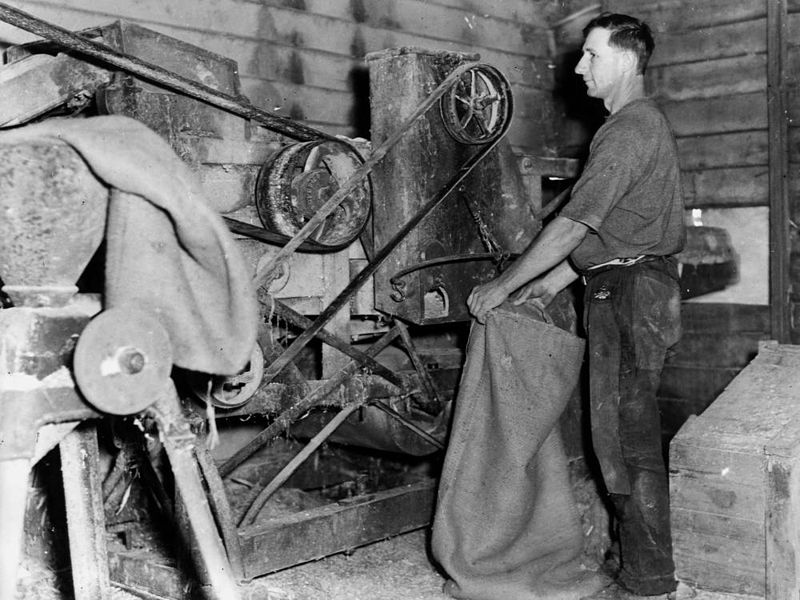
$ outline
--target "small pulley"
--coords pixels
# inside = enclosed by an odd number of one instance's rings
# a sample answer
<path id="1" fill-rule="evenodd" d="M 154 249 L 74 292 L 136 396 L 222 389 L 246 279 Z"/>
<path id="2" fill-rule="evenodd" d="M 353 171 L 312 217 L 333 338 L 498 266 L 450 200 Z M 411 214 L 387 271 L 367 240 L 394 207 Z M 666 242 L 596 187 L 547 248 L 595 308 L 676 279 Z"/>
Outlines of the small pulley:
<path id="1" fill-rule="evenodd" d="M 354 149 L 344 142 L 329 140 L 318 140 L 289 145 L 281 150 L 262 166 L 256 185 L 256 205 L 261 222 L 268 230 L 290 237 L 294 236 L 314 215 L 319 209 L 353 174 L 363 161 Z M 347 245 L 354 240 L 363 228 L 369 215 L 372 193 L 369 179 L 365 177 L 352 190 L 309 238 L 319 244 L 333 248 Z"/>
<path id="2" fill-rule="evenodd" d="M 89 403 L 102 412 L 118 415 L 136 414 L 147 408 L 162 395 L 169 384 L 172 365 L 172 349 L 168 334 L 156 317 L 146 311 L 131 307 L 119 307 L 103 311 L 89 322 L 82 332 L 76 345 L 73 362 L 76 382 L 81 392 Z"/>
<path id="3" fill-rule="evenodd" d="M 217 375 L 200 377 L 196 373 L 190 384 L 194 394 L 198 399 L 210 402 L 216 407 L 224 409 L 231 409 L 240 407 L 247 403 L 258 390 L 263 378 L 264 366 L 264 356 L 260 346 L 257 342 L 251 352 L 250 360 L 240 373 L 232 376 L 221 376 Z"/>
<path id="4" fill-rule="evenodd" d="M 440 112 L 446 131 L 457 141 L 464 144 L 485 144 L 493 141 L 505 131 L 505 127 L 512 114 L 512 96 L 510 92 L 510 85 L 500 71 L 490 65 L 480 64 L 464 71 L 440 99 Z"/>

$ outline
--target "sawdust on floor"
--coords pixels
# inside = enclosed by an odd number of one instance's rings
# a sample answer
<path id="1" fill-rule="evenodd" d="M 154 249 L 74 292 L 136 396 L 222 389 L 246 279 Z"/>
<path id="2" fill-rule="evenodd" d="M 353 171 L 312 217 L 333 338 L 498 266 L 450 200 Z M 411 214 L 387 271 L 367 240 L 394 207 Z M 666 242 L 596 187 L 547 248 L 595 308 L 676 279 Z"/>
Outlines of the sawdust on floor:
<path id="1" fill-rule="evenodd" d="M 259 578 L 243 587 L 243 597 L 247 600 L 444 600 L 451 598 L 441 591 L 445 580 L 429 560 L 427 549 L 428 530 L 418 530 L 358 548 L 348 553 L 344 553 L 301 565 Z"/>
<path id="2" fill-rule="evenodd" d="M 417 530 L 326 558 L 294 567 L 256 579 L 241 586 L 242 600 L 446 600 L 450 597 L 441 592 L 445 580 L 429 560 L 427 552 L 427 530 Z M 20 567 L 16 600 L 69 600 L 73 595 L 58 582 L 54 572 L 34 556 L 26 556 Z M 110 600 L 134 600 L 139 597 L 114 587 Z"/>

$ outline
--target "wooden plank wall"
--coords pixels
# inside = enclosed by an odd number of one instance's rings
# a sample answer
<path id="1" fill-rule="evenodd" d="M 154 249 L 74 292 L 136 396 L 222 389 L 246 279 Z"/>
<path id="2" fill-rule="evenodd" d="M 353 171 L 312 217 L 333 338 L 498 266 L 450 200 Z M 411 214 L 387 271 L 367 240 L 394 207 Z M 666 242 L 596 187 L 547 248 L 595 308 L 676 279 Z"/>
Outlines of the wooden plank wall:
<path id="1" fill-rule="evenodd" d="M 767 79 L 767 21 L 766 0 L 706 0 L 701 3 L 690 0 L 606 0 L 604 8 L 641 17 L 653 28 L 657 44 L 647 75 L 649 90 L 661 103 L 675 131 L 678 143 L 688 208 L 730 210 L 741 207 L 769 207 Z M 770 338 L 769 306 L 758 304 L 706 304 L 684 303 L 684 337 L 666 368 L 661 391 L 665 428 L 673 434 L 689 414 L 699 414 L 756 353 L 758 340 Z M 790 173 L 796 171 L 800 160 L 797 112 L 797 66 L 800 60 L 800 1 L 791 0 L 788 5 L 790 96 Z M 798 177 L 790 177 L 791 206 L 798 207 Z M 753 244 L 766 244 L 768 240 L 753 240 Z"/>
<path id="2" fill-rule="evenodd" d="M 115 0 L 13 0 L 8 4 L 72 30 L 108 23 L 120 17 L 237 60 L 245 94 L 256 105 L 301 120 L 335 134 L 368 137 L 368 79 L 364 57 L 367 53 L 392 47 L 407 46 L 481 54 L 481 59 L 499 68 L 512 82 L 517 114 L 509 138 L 516 150 L 534 154 L 553 154 L 554 119 L 551 114 L 553 81 L 551 57 L 552 40 L 548 23 L 559 16 L 564 4 L 551 0 L 504 0 L 500 2 L 479 2 L 472 0 Z M 31 40 L 31 36 L 6 24 L 0 24 L 0 41 L 7 45 Z"/>

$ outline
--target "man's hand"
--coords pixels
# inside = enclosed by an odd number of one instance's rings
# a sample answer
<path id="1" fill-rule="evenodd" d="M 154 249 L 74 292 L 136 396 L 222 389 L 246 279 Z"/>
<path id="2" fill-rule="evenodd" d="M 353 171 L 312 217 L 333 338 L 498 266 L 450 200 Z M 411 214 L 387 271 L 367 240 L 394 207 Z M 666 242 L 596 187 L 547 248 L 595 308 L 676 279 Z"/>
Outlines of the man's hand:
<path id="1" fill-rule="evenodd" d="M 501 282 L 496 279 L 475 287 L 471 292 L 467 299 L 467 303 L 471 314 L 482 324 L 484 324 L 486 313 L 490 310 L 500 305 L 508 298 L 509 294 L 505 289 Z"/>
<path id="2" fill-rule="evenodd" d="M 550 304 L 558 293 L 578 278 L 578 275 L 566 259 L 549 271 L 545 276 L 532 280 L 519 289 L 512 299 L 514 305 L 519 305 L 530 300 L 535 300 L 544 309 Z"/>
<path id="3" fill-rule="evenodd" d="M 560 290 L 552 288 L 547 285 L 547 279 L 541 278 L 532 281 L 520 288 L 512 297 L 512 303 L 516 306 L 520 305 L 528 301 L 536 300 L 539 305 L 544 309 L 551 303 Z"/>
<path id="4" fill-rule="evenodd" d="M 586 235 L 588 228 L 585 224 L 563 217 L 558 216 L 548 224 L 519 258 L 495 280 L 475 287 L 470 294 L 467 301 L 470 312 L 479 322 L 483 323 L 487 312 L 503 303 L 514 290 L 547 273 L 545 288 L 558 291 L 578 276 L 571 268 L 566 260 L 572 250 L 578 246 Z"/>

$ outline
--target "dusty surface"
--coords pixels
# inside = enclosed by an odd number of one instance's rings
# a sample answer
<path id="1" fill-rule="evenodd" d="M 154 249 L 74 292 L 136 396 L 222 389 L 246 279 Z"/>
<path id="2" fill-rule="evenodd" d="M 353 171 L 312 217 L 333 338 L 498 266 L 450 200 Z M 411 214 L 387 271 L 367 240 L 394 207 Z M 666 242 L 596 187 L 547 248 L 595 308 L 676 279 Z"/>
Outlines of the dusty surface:
<path id="1" fill-rule="evenodd" d="M 244 588 L 244 597 L 252 600 L 266 598 L 260 593 L 267 591 L 269 600 L 443 600 L 450 597 L 441 592 L 445 580 L 429 561 L 427 554 L 426 530 L 419 530 L 360 548 L 348 554 L 339 554 L 320 561 L 305 564 L 257 579 Z"/>
<path id="2" fill-rule="evenodd" d="M 242 586 L 242 600 L 443 600 L 450 597 L 441 592 L 444 579 L 435 569 L 428 559 L 426 548 L 426 530 L 418 530 L 360 548 L 348 554 L 341 554 L 262 577 Z M 51 570 L 39 560 L 28 556 L 20 569 L 17 600 L 67 600 L 73 596 L 59 582 L 59 574 Z M 115 588 L 111 600 L 130 600 L 138 597 Z"/>

